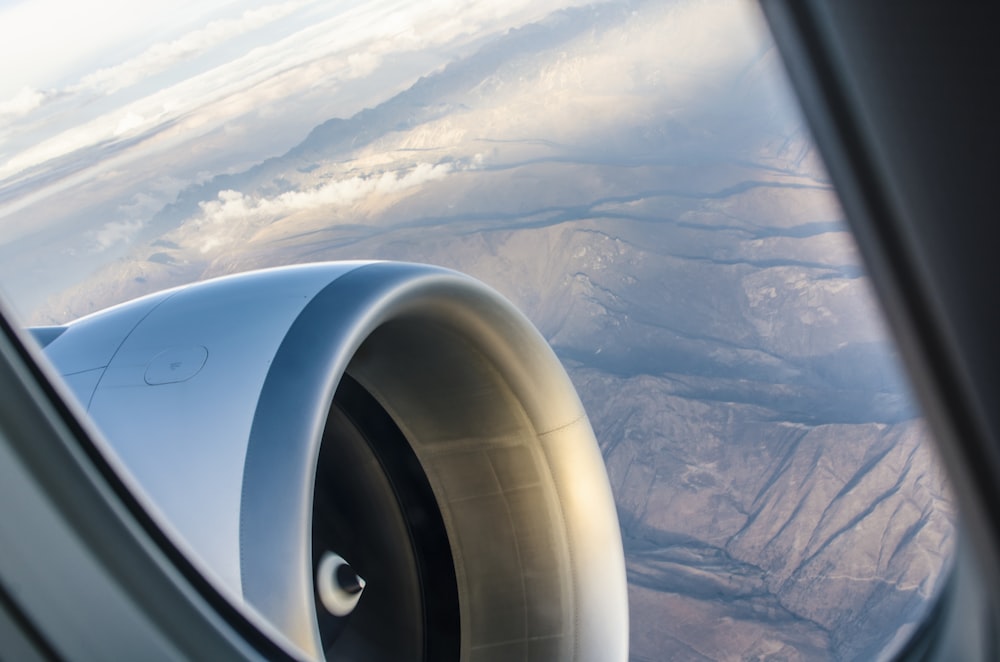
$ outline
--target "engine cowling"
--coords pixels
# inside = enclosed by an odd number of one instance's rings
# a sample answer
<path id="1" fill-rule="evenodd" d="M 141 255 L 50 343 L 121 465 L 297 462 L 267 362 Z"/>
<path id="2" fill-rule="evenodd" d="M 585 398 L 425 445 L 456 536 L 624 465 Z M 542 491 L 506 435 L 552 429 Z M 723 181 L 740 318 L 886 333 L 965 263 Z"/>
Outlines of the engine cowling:
<path id="1" fill-rule="evenodd" d="M 476 280 L 442 268 L 385 261 L 302 265 L 225 277 L 155 294 L 80 319 L 64 328 L 35 330 L 46 352 L 104 434 L 113 456 L 149 499 L 174 538 L 230 598 L 259 612 L 308 656 L 315 659 L 625 660 L 629 628 L 624 560 L 616 512 L 600 452 L 581 404 L 557 358 L 537 331 L 509 302 Z"/>

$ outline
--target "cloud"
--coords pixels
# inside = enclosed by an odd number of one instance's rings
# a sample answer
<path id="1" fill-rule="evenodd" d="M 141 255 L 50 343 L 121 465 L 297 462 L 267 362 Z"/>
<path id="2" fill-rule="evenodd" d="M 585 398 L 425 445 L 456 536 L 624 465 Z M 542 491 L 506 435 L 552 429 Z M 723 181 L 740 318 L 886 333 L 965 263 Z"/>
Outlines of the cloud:
<path id="1" fill-rule="evenodd" d="M 122 242 L 129 242 L 134 236 L 144 225 L 141 220 L 130 220 L 126 221 L 115 221 L 107 223 L 97 230 L 90 234 L 96 245 L 95 250 L 102 251 Z"/>
<path id="2" fill-rule="evenodd" d="M 28 87 L 23 87 L 13 98 L 0 102 L 0 122 L 7 122 L 15 120 L 30 113 L 41 106 L 47 98 L 51 97 L 51 93 L 43 92 L 39 90 Z"/>
<path id="3" fill-rule="evenodd" d="M 424 3 L 390 2 L 350 6 L 318 4 L 308 8 L 309 0 L 291 0 L 243 13 L 239 18 L 217 21 L 177 39 L 152 46 L 134 59 L 83 77 L 78 84 L 53 93 L 77 99 L 77 105 L 93 99 L 94 90 L 106 95 L 209 49 L 214 43 L 260 29 L 243 54 L 210 68 L 200 67 L 149 95 L 94 106 L 105 108 L 99 116 L 80 111 L 76 124 L 56 123 L 58 133 L 45 128 L 25 149 L 12 152 L 6 162 L 0 162 L 0 179 L 17 178 L 20 173 L 46 168 L 47 161 L 67 170 L 64 158 L 75 153 L 78 162 L 92 164 L 95 158 L 107 159 L 141 137 L 144 141 L 169 126 L 189 138 L 208 132 L 237 117 L 298 94 L 312 94 L 328 101 L 346 81 L 395 77 L 382 69 L 387 54 L 426 53 L 425 57 L 413 58 L 415 78 L 447 62 L 451 49 L 459 49 L 463 43 L 480 40 L 491 31 L 501 31 L 539 18 L 560 5 L 578 4 L 581 0 L 551 0 L 533 3 L 528 0 L 512 0 L 500 8 L 487 2 L 472 2 L 460 12 L 441 0 Z M 358 100 L 337 97 L 339 107 L 346 116 L 399 92 L 398 82 L 388 85 L 368 86 L 363 105 L 354 107 Z M 309 26 L 282 36 L 263 31 L 271 22 L 298 9 L 311 12 Z M 17 107 L 26 109 L 35 96 L 26 94 Z M 382 98 L 370 90 L 382 90 Z M 0 135 L 0 154 L 4 146 Z"/>
<path id="4" fill-rule="evenodd" d="M 199 203 L 201 214 L 193 222 L 192 227 L 200 241 L 200 252 L 206 253 L 240 238 L 249 230 L 300 211 L 351 205 L 371 196 L 385 196 L 415 188 L 444 177 L 454 170 L 451 163 L 432 164 L 422 163 L 404 172 L 388 171 L 376 176 L 358 176 L 331 182 L 316 188 L 302 191 L 290 191 L 270 198 L 249 196 L 234 190 L 219 191 L 217 199 Z"/>
<path id="5" fill-rule="evenodd" d="M 82 78 L 78 84 L 70 88 L 71 92 L 91 90 L 106 94 L 112 94 L 165 70 L 176 64 L 196 57 L 229 40 L 266 26 L 297 11 L 315 0 L 291 0 L 285 2 L 245 11 L 239 18 L 215 20 L 201 28 L 188 33 L 174 40 L 155 44 L 139 55 L 120 64 L 98 70 Z"/>

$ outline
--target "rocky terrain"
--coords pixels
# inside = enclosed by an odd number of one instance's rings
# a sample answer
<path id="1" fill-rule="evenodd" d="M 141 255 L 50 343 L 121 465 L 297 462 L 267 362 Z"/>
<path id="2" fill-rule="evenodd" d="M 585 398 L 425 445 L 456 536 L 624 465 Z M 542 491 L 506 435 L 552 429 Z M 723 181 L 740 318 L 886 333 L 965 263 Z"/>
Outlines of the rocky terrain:
<path id="1" fill-rule="evenodd" d="M 840 210 L 783 82 L 778 56 L 764 39 L 735 33 L 718 4 L 633 2 L 566 10 L 515 31 L 430 75 L 381 105 L 321 124 L 291 150 L 242 172 L 209 178 L 143 221 L 129 252 L 35 312 L 35 322 L 60 322 L 161 287 L 264 266 L 331 259 L 403 259 L 451 266 L 486 281 L 526 311 L 563 358 L 587 408 L 606 457 L 625 535 L 632 607 L 633 660 L 869 660 L 910 630 L 928 607 L 952 551 L 954 507 L 924 427 L 911 405 Z M 692 56 L 710 54 L 695 72 Z"/>

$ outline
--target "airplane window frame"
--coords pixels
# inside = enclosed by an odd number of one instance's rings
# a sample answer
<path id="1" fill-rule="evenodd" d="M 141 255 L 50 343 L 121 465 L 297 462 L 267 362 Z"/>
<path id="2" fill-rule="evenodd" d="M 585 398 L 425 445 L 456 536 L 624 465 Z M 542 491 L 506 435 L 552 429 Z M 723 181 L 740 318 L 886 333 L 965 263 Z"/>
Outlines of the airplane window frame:
<path id="1" fill-rule="evenodd" d="M 1000 584 L 1000 520 L 990 513 L 1000 494 L 1000 457 L 994 396 L 999 392 L 995 344 L 1000 321 L 983 306 L 970 305 L 964 294 L 1000 279 L 1000 264 L 985 249 L 978 223 L 993 216 L 988 193 L 977 187 L 975 174 L 995 170 L 989 159 L 995 154 L 996 133 L 981 134 L 999 107 L 976 76 L 1000 65 L 1000 51 L 985 27 L 995 24 L 994 10 L 977 6 L 951 8 L 921 0 L 901 6 L 885 3 L 760 0 L 764 15 L 839 196 L 912 385 L 953 486 L 959 506 L 959 542 L 949 578 L 922 626 L 895 658 L 901 660 L 996 659 L 1000 646 L 996 632 L 998 613 L 994 597 Z M 941 166 L 961 158 L 965 163 L 962 174 Z"/>

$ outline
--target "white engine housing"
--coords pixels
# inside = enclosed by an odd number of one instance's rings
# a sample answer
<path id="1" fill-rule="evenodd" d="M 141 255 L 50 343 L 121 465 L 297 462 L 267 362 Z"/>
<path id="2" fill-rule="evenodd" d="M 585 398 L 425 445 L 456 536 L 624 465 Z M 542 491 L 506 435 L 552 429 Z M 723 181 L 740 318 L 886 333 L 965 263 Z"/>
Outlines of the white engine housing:
<path id="1" fill-rule="evenodd" d="M 543 338 L 509 302 L 477 281 L 443 268 L 389 262 L 308 264 L 231 276 L 151 295 L 78 320 L 62 330 L 38 330 L 47 354 L 90 413 L 118 458 L 192 557 L 233 600 L 253 607 L 312 659 L 331 653 L 318 625 L 313 536 L 317 465 L 345 374 L 388 415 L 405 438 L 430 486 L 451 554 L 457 600 L 456 650 L 462 660 L 626 660 L 628 645 L 627 595 L 623 552 L 615 508 L 601 455 L 584 411 L 563 368 Z M 449 590 L 417 577 L 422 601 L 448 600 Z"/>

